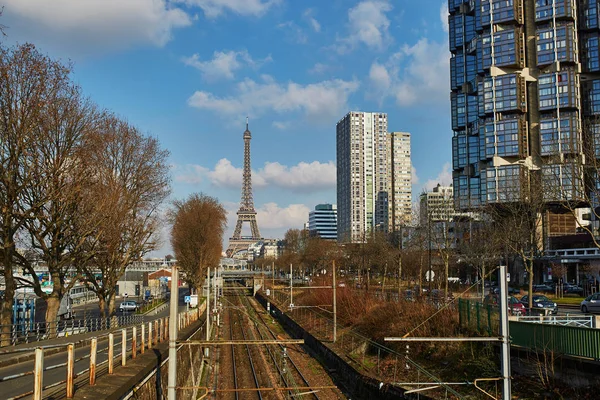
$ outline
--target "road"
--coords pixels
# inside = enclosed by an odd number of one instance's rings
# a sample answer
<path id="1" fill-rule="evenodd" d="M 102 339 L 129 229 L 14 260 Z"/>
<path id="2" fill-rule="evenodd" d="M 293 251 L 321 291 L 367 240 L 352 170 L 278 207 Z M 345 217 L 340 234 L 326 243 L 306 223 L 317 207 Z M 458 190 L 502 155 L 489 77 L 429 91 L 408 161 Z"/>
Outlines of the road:
<path id="1" fill-rule="evenodd" d="M 34 361 L 29 361 L 5 367 L 0 369 L 0 389 L 1 397 L 5 399 L 11 399 L 17 396 L 27 393 L 33 389 L 33 375 L 28 375 L 6 381 L 2 380 L 9 376 L 16 375 L 33 371 L 34 367 Z M 66 366 L 61 365 L 67 362 L 66 350 L 61 353 L 44 357 L 44 367 L 45 371 L 43 376 L 44 388 L 49 385 L 56 384 L 64 380 L 66 376 Z M 75 350 L 75 363 L 74 368 L 75 374 L 81 373 L 89 368 L 89 345 Z M 107 360 L 108 339 L 106 337 L 98 340 L 98 344 L 97 365 Z M 168 307 L 156 315 L 150 315 L 144 316 L 144 323 L 168 316 L 169 311 Z M 115 334 L 114 341 L 114 351 L 115 359 L 121 352 L 121 334 Z M 179 312 L 185 311 L 186 307 L 183 301 L 183 296 L 187 295 L 189 289 L 185 288 L 180 288 L 179 305 Z M 141 342 L 140 336 L 142 332 L 138 326 L 137 332 L 138 348 Z M 128 329 L 128 346 L 131 346 L 131 329 Z M 76 334 L 72 340 L 77 341 Z M 120 357 L 119 362 L 115 361 L 115 365 L 120 364 Z M 146 324 L 146 340 L 148 334 Z M 43 345 L 45 342 L 38 342 Z"/>

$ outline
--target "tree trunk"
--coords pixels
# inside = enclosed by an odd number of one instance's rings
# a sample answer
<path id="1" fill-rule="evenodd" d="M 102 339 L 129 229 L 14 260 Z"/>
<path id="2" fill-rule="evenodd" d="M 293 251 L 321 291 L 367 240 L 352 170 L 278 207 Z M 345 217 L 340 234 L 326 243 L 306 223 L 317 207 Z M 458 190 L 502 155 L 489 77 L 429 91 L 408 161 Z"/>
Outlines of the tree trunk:
<path id="1" fill-rule="evenodd" d="M 13 311 L 13 306 L 15 290 L 15 282 L 13 278 L 12 267 L 13 266 L 5 265 L 4 270 L 5 290 L 3 302 L 0 302 L 1 306 L 1 316 L 0 320 L 1 330 L 0 347 L 9 346 L 11 343 L 11 330 Z"/>
<path id="2" fill-rule="evenodd" d="M 47 329 L 48 337 L 52 338 L 56 337 L 57 333 L 58 321 L 58 313 L 60 305 L 60 298 L 57 294 L 53 293 L 46 298 L 46 303 L 47 307 L 45 316 L 45 320 L 47 325 Z"/>
<path id="3" fill-rule="evenodd" d="M 97 294 L 98 298 L 98 304 L 101 318 L 103 319 L 106 318 L 106 300 L 104 296 L 104 295 Z"/>
<path id="4" fill-rule="evenodd" d="M 419 285 L 419 291 L 418 296 L 420 297 L 422 294 L 423 289 L 422 286 L 423 266 L 423 253 L 421 252 L 419 267 L 419 281 L 418 279 Z"/>
<path id="5" fill-rule="evenodd" d="M 400 254 L 399 258 L 398 271 L 398 292 L 399 300 L 401 297 L 401 286 L 402 278 L 401 280 L 402 274 L 402 257 Z"/>
<path id="6" fill-rule="evenodd" d="M 366 271 L 366 282 L 365 287 L 367 292 L 369 291 L 370 281 L 370 268 L 367 268 Z"/>
<path id="7" fill-rule="evenodd" d="M 530 268 L 526 268 L 526 269 L 528 273 L 528 305 L 530 313 L 531 314 L 533 302 L 533 281 L 534 277 L 533 272 L 533 262 L 531 261 L 525 261 L 527 265 L 528 263 Z"/>
<path id="8" fill-rule="evenodd" d="M 384 272 L 382 282 L 382 288 L 381 286 L 382 293 L 382 297 L 386 298 L 384 297 L 385 289 L 385 284 L 387 272 L 387 263 L 385 263 L 384 270 Z"/>
<path id="9" fill-rule="evenodd" d="M 118 319 L 116 315 L 115 314 L 115 295 L 113 294 L 109 294 L 108 297 L 108 315 L 111 319 L 110 328 L 117 328 L 118 326 Z"/>
<path id="10" fill-rule="evenodd" d="M 448 297 L 448 282 L 449 266 L 449 262 L 447 259 L 445 262 L 445 273 L 444 296 Z"/>
<path id="11" fill-rule="evenodd" d="M 485 267 L 485 263 L 482 263 L 482 279 L 481 277 L 482 286 L 481 299 L 483 303 L 485 296 L 485 273 L 486 269 Z"/>

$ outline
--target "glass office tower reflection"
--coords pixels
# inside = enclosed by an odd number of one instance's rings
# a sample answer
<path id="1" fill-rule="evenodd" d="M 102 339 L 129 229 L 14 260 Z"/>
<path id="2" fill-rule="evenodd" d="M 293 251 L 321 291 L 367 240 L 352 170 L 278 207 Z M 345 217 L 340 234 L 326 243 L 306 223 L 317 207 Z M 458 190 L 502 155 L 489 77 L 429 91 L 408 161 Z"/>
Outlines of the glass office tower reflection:
<path id="1" fill-rule="evenodd" d="M 600 83 L 598 3 L 593 0 L 449 0 L 449 29 L 453 163 L 453 182 L 456 209 L 473 209 L 488 204 L 523 200 L 530 186 L 532 174 L 540 174 L 542 185 L 559 185 L 564 188 L 560 192 L 549 190 L 543 192 L 547 203 L 580 199 L 583 187 L 585 155 L 600 154 L 594 144 L 600 135 Z"/>

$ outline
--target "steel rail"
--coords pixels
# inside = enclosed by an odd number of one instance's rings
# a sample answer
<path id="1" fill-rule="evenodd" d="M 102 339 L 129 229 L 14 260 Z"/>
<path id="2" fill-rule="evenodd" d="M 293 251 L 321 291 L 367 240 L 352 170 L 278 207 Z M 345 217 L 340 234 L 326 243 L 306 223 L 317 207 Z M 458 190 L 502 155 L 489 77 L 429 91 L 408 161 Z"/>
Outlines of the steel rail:
<path id="1" fill-rule="evenodd" d="M 232 357 L 233 374 L 234 384 L 234 389 L 238 390 L 237 373 L 235 359 L 235 347 L 232 343 L 231 347 Z M 233 339 L 233 324 L 232 311 L 233 310 L 229 309 L 229 317 L 230 333 L 230 337 L 232 341 Z M 240 399 L 239 398 L 238 392 L 236 390 L 235 395 L 236 400 Z"/>
<path id="2" fill-rule="evenodd" d="M 256 388 L 260 387 L 257 376 L 256 371 L 250 350 L 250 347 L 247 343 L 245 346 L 246 348 L 254 380 Z M 238 321 L 239 321 L 242 334 L 244 340 L 247 340 L 246 334 L 244 329 L 243 328 L 243 320 L 242 316 L 238 313 Z M 262 395 L 260 391 L 257 392 L 258 398 L 261 400 L 263 399 Z"/>
<path id="3" fill-rule="evenodd" d="M 297 365 L 293 360 L 288 353 L 288 359 L 300 377 L 307 387 L 310 387 L 310 384 L 306 378 L 302 373 Z M 263 317 L 261 313 L 257 313 L 257 314 L 261 321 L 263 326 L 265 327 L 271 336 L 275 339 L 277 339 L 277 336 L 265 322 Z M 310 393 L 318 400 L 320 399 L 316 393 Z M 279 347 L 283 350 L 283 345 L 278 342 Z M 258 330 L 261 337 L 263 337 L 259 328 Z M 269 345 L 267 347 L 270 354 Z M 293 397 L 292 393 L 289 394 Z M 282 377 L 283 380 L 283 374 Z M 279 371 L 279 366 L 278 369 Z M 285 383 L 285 378 L 284 381 Z"/>

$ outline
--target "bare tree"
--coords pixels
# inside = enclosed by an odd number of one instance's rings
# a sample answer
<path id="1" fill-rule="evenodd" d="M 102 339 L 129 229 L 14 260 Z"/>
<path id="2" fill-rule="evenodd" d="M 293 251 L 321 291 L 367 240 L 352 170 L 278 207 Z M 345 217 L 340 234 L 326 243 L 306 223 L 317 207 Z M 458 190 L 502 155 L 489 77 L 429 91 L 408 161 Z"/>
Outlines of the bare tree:
<path id="1" fill-rule="evenodd" d="M 529 309 L 532 308 L 533 301 L 532 296 L 533 292 L 534 272 L 535 261 L 541 256 L 543 249 L 543 241 L 542 216 L 545 209 L 545 205 L 543 199 L 536 190 L 540 186 L 535 186 L 535 188 L 529 191 L 529 195 L 520 202 L 506 203 L 491 209 L 496 223 L 496 227 L 501 233 L 502 243 L 507 252 L 514 254 L 521 259 L 528 276 L 528 291 Z"/>
<path id="2" fill-rule="evenodd" d="M 32 219 L 45 203 L 45 199 L 38 203 L 32 202 L 26 205 L 22 200 L 28 190 L 36 185 L 39 179 L 34 168 L 28 167 L 37 163 L 37 147 L 39 140 L 37 127 L 42 124 L 53 94 L 59 92 L 68 80 L 69 69 L 60 63 L 52 60 L 38 52 L 34 46 L 27 44 L 9 49 L 0 46 L 0 231 L 0 262 L 4 276 L 5 290 L 1 308 L 2 345 L 6 345 L 9 339 L 13 300 L 16 287 L 14 276 L 15 268 L 28 266 L 28 261 L 17 250 L 18 235 L 23 231 L 27 222 Z"/>
<path id="3" fill-rule="evenodd" d="M 197 289 L 201 287 L 206 275 L 207 268 L 213 268 L 218 266 L 222 251 L 222 241 L 227 219 L 225 210 L 217 199 L 201 194 L 192 194 L 184 201 L 174 201 L 174 208 L 171 212 L 172 229 L 171 234 L 171 243 L 179 266 L 184 273 L 190 286 Z"/>
<path id="4" fill-rule="evenodd" d="M 8 27 L 4 26 L 6 25 L 0 24 L 0 35 L 2 36 L 6 36 L 5 29 Z M 0 18 L 3 15 L 4 7 L 3 7 L 1 8 L 0 9 Z"/>
<path id="5" fill-rule="evenodd" d="M 500 237 L 503 233 L 498 230 L 489 216 L 481 215 L 481 219 L 469 222 L 469 231 L 466 239 L 460 242 L 457 249 L 462 260 L 467 264 L 476 268 L 482 284 L 481 297 L 483 299 L 485 293 L 484 286 L 485 278 L 489 272 L 491 266 L 502 256 L 502 243 Z"/>
<path id="6" fill-rule="evenodd" d="M 157 139 L 145 136 L 135 127 L 111 115 L 105 115 L 98 129 L 86 136 L 85 145 L 89 152 L 87 161 L 96 171 L 93 177 L 89 190 L 96 199 L 97 206 L 94 217 L 100 222 L 93 262 L 85 266 L 86 279 L 91 288 L 98 295 L 100 311 L 104 315 L 106 305 L 110 316 L 114 313 L 116 288 L 118 280 L 124 273 L 127 267 L 155 248 L 157 244 L 156 234 L 160 223 L 159 212 L 161 206 L 170 193 L 170 182 L 168 166 L 168 151 L 162 149 Z M 101 280 L 96 279 L 96 271 L 101 273 Z"/>
<path id="7" fill-rule="evenodd" d="M 37 295 L 47 302 L 46 321 L 52 323 L 56 320 L 61 299 L 78 281 L 81 276 L 79 266 L 87 261 L 91 254 L 85 251 L 88 238 L 97 229 L 89 215 L 91 205 L 83 194 L 86 181 L 92 172 L 86 168 L 84 142 L 83 137 L 93 129 L 97 119 L 97 115 L 94 104 L 82 98 L 79 88 L 67 81 L 67 77 L 63 76 L 56 89 L 51 92 L 41 111 L 41 119 L 33 129 L 37 139 L 30 153 L 31 161 L 28 168 L 34 171 L 36 179 L 23 193 L 22 203 L 25 209 L 35 210 L 32 214 L 33 218 L 27 219 L 24 224 L 26 238 L 30 252 L 36 258 L 32 260 L 20 255 L 22 265 L 26 268 L 30 280 L 26 283 L 32 287 Z M 41 262 L 47 267 L 53 290 L 49 293 L 42 290 L 41 283 L 35 269 L 35 262 Z"/>
<path id="8" fill-rule="evenodd" d="M 425 210 L 421 209 L 425 214 L 427 226 L 429 245 L 434 249 L 434 253 L 441 262 L 443 267 L 444 293 L 448 294 L 448 287 L 449 267 L 456 252 L 455 247 L 455 243 L 452 226 L 455 214 L 453 203 L 453 199 L 449 192 L 447 194 L 444 192 L 432 200 L 427 199 Z M 427 196 L 425 192 L 422 196 Z"/>
<path id="9" fill-rule="evenodd" d="M 304 253 L 308 239 L 308 231 L 297 229 L 289 229 L 284 236 L 284 245 L 283 254 L 280 260 L 280 264 L 283 266 L 293 265 L 299 268 L 304 256 Z"/>

